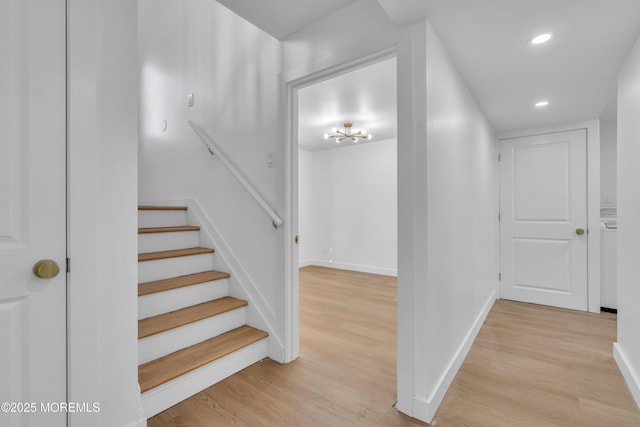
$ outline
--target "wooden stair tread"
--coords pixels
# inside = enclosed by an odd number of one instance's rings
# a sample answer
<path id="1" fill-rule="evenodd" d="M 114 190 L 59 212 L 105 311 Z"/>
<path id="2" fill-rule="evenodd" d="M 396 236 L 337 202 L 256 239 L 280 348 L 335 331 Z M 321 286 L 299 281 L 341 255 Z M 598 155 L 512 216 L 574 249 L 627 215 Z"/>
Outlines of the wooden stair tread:
<path id="1" fill-rule="evenodd" d="M 188 207 L 184 206 L 156 206 L 144 205 L 140 205 L 139 207 L 138 205 L 138 210 L 179 210 L 186 211 Z"/>
<path id="2" fill-rule="evenodd" d="M 154 281 L 142 283 L 138 285 L 138 296 L 142 296 L 193 285 L 228 278 L 231 276 L 227 273 L 215 271 L 206 271 L 203 272 Z"/>
<path id="3" fill-rule="evenodd" d="M 142 393 L 151 389 L 216 360 L 267 337 L 266 332 L 245 325 L 215 337 L 139 366 L 139 382 Z"/>
<path id="4" fill-rule="evenodd" d="M 245 301 L 230 297 L 224 297 L 214 300 L 188 307 L 167 313 L 146 318 L 138 321 L 138 338 L 140 339 L 201 320 L 221 314 L 248 305 L 247 301 Z"/>
<path id="5" fill-rule="evenodd" d="M 162 227 L 138 228 L 138 234 L 162 233 L 173 232 L 199 231 L 201 227 L 197 226 L 175 226 L 171 227 Z"/>
<path id="6" fill-rule="evenodd" d="M 210 253 L 214 253 L 214 250 L 210 248 L 194 247 L 196 248 L 190 248 L 174 250 L 162 251 L 156 252 L 142 253 L 138 255 L 138 262 L 146 261 L 162 259 L 194 255 Z"/>

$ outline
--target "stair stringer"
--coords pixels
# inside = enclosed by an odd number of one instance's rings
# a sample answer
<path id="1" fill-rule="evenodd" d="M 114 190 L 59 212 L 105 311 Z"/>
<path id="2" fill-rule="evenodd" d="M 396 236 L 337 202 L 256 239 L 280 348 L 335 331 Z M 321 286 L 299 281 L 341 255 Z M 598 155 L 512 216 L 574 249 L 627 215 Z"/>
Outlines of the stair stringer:
<path id="1" fill-rule="evenodd" d="M 231 248 L 222 234 L 197 200 L 192 198 L 170 200 L 145 201 L 144 204 L 151 205 L 187 206 L 187 224 L 200 226 L 200 246 L 215 248 L 213 269 L 230 273 L 229 284 L 229 295 L 250 302 L 246 308 L 246 323 L 251 326 L 268 332 L 268 357 L 279 363 L 284 363 L 284 347 L 280 335 L 274 326 L 277 322 L 276 313 L 266 300 L 264 296 Z"/>

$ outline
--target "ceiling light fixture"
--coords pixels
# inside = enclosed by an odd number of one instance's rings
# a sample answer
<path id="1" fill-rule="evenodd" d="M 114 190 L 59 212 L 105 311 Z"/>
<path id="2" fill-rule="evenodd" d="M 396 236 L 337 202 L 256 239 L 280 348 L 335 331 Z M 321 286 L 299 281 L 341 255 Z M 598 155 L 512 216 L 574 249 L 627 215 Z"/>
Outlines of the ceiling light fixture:
<path id="1" fill-rule="evenodd" d="M 535 107 L 542 108 L 540 107 L 545 107 L 549 105 L 549 101 L 545 100 L 541 101 L 540 101 L 535 104 Z"/>
<path id="2" fill-rule="evenodd" d="M 531 39 L 530 43 L 533 45 L 537 45 L 542 44 L 547 42 L 552 38 L 552 34 L 548 33 L 544 33 L 537 36 Z"/>
<path id="3" fill-rule="evenodd" d="M 333 128 L 331 133 L 325 133 L 324 136 L 325 139 L 335 139 L 337 143 L 340 143 L 346 139 L 350 139 L 354 143 L 358 142 L 360 138 L 364 140 L 373 138 L 371 134 L 367 134 L 366 130 L 363 129 L 359 130 L 353 129 L 351 123 L 344 123 L 344 130 Z"/>

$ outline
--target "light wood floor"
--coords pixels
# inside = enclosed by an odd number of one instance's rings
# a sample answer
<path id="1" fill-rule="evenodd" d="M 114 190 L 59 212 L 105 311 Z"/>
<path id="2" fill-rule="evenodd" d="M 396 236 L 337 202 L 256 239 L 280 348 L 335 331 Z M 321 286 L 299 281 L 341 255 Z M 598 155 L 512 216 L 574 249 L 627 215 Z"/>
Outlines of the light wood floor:
<path id="1" fill-rule="evenodd" d="M 300 272 L 301 357 L 293 363 L 284 366 L 268 360 L 256 364 L 150 419 L 148 427 L 173 426 L 188 427 L 221 426 L 426 426 L 401 414 L 392 407 L 395 400 L 396 320 L 396 281 L 389 277 L 306 266 Z M 615 315 L 597 315 L 505 301 L 497 301 L 434 420 L 433 425 L 462 427 L 539 426 L 640 426 L 640 414 L 610 355 L 616 328 Z"/>

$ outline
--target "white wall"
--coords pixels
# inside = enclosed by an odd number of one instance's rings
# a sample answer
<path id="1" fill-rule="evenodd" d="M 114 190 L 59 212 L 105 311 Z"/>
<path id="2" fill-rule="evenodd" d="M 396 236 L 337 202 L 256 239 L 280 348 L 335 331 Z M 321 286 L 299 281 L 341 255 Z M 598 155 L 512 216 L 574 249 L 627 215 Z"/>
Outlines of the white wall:
<path id="1" fill-rule="evenodd" d="M 426 173 L 427 197 L 427 256 L 426 260 L 427 278 L 426 287 L 420 289 L 417 296 L 421 309 L 416 308 L 416 324 L 427 325 L 419 334 L 416 350 L 418 362 L 415 391 L 417 400 L 427 402 L 428 418 L 431 418 L 448 388 L 496 297 L 498 265 L 497 143 L 492 129 L 431 26 L 427 25 L 426 31 L 427 131 L 427 169 Z"/>
<path id="2" fill-rule="evenodd" d="M 68 247 L 71 269 L 69 278 L 68 321 L 69 402 L 100 402 L 100 413 L 69 413 L 69 425 L 73 427 L 110 426 L 138 426 L 147 425 L 141 411 L 137 372 L 137 163 L 138 144 L 137 4 L 128 0 L 69 0 L 68 5 L 68 67 L 69 77 L 68 114 L 69 234 Z"/>
<path id="3" fill-rule="evenodd" d="M 145 202 L 191 198 L 198 201 L 204 212 L 219 231 L 229 247 L 227 252 L 235 255 L 246 271 L 250 289 L 256 289 L 274 326 L 271 338 L 281 336 L 284 329 L 283 298 L 284 268 L 284 235 L 282 229 L 275 230 L 269 217 L 216 157 L 210 155 L 201 141 L 186 123 L 189 119 L 203 127 L 227 156 L 266 199 L 277 212 L 283 212 L 284 196 L 282 95 L 280 78 L 281 66 L 281 48 L 279 42 L 214 1 L 206 0 L 140 0 L 139 4 L 140 22 L 141 109 L 140 150 L 140 200 Z M 276 167 L 267 168 L 267 155 L 272 152 Z M 188 93 L 194 93 L 194 107 L 187 107 Z M 166 133 L 161 128 L 163 119 L 168 123 Z M 280 361 L 281 355 L 270 353 L 271 357 Z"/>
<path id="4" fill-rule="evenodd" d="M 299 235 L 301 236 L 298 255 L 299 255 L 300 266 L 310 265 L 309 261 L 315 258 L 317 253 L 321 253 L 321 248 L 318 243 L 318 239 L 315 234 L 314 222 L 315 222 L 314 202 L 317 197 L 314 193 L 313 188 L 313 176 L 314 178 L 313 161 L 314 153 L 306 150 L 299 150 L 298 155 L 298 189 Z"/>
<path id="5" fill-rule="evenodd" d="M 600 119 L 600 165 L 601 207 L 617 207 L 617 181 L 616 177 L 617 173 L 617 121 L 614 119 Z"/>
<path id="6" fill-rule="evenodd" d="M 640 274 L 640 264 L 638 260 L 640 253 L 640 194 L 637 187 L 640 180 L 640 169 L 637 164 L 640 157 L 640 122 L 638 118 L 640 114 L 640 38 L 630 53 L 619 75 L 618 84 L 618 172 L 617 176 L 618 188 L 618 340 L 614 347 L 614 356 L 636 401 L 640 406 L 640 340 L 637 335 L 640 328 L 640 287 L 638 285 Z"/>
<path id="7" fill-rule="evenodd" d="M 395 276 L 397 272 L 397 141 L 393 139 L 360 144 L 314 152 L 300 150 L 299 165 L 299 226 L 301 238 L 300 249 L 300 265 L 318 265 Z"/>

